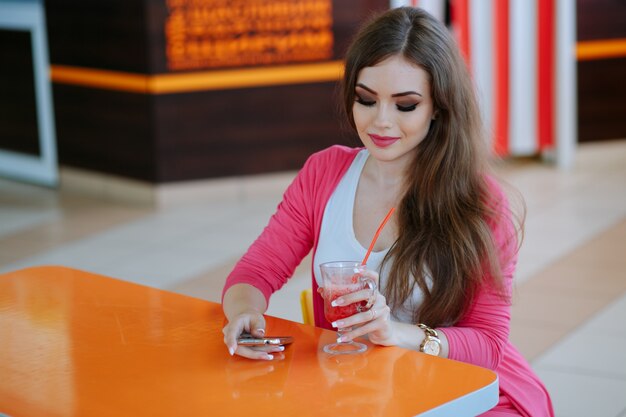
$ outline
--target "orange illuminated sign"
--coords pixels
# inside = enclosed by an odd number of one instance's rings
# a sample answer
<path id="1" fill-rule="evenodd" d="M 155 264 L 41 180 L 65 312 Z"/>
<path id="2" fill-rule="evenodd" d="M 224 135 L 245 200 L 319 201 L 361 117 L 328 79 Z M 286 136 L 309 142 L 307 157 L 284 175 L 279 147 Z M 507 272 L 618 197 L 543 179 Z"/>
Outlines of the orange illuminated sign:
<path id="1" fill-rule="evenodd" d="M 329 60 L 333 54 L 332 9 L 332 0 L 167 0 L 168 14 L 165 27 L 167 65 L 170 70 L 179 70 L 280 64 L 299 62 Z"/>

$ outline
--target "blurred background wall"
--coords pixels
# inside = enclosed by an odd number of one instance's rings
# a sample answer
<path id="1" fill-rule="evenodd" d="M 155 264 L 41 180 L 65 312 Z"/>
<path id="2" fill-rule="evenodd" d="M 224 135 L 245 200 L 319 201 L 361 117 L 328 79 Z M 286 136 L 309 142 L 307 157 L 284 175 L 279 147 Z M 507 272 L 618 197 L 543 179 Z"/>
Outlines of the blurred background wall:
<path id="1" fill-rule="evenodd" d="M 111 0 L 95 2 L 80 2 L 73 0 L 51 0 L 46 2 L 60 159 L 60 163 L 157 183 L 297 169 L 313 151 L 342 140 L 333 99 L 335 84 L 341 70 L 339 61 L 354 29 L 372 10 L 386 8 L 387 1 L 334 2 L 327 0 L 256 2 L 204 0 Z"/>
<path id="2" fill-rule="evenodd" d="M 49 130 L 58 156 L 58 166 L 133 180 L 152 185 L 293 170 L 299 168 L 310 153 L 335 143 L 355 145 L 359 142 L 349 130 L 342 128 L 336 107 L 336 81 L 341 73 L 341 57 L 355 29 L 370 13 L 391 7 L 388 0 L 284 0 L 266 1 L 182 0 L 14 1 L 0 0 L 6 17 L 0 29 L 0 150 L 13 156 L 42 154 L 41 135 Z M 504 155 L 537 155 L 556 146 L 557 112 L 565 107 L 553 89 L 564 75 L 557 70 L 559 4 L 574 4 L 568 0 L 448 1 L 416 0 L 405 2 L 392 1 L 392 6 L 402 3 L 435 8 L 457 36 L 479 85 L 487 72 L 486 117 L 494 136 L 494 152 Z M 620 81 L 626 71 L 626 3 L 619 0 L 576 0 L 575 15 L 575 44 L 565 50 L 575 64 L 573 92 L 571 142 L 626 138 L 626 84 Z M 52 94 L 50 109 L 54 122 L 46 125 L 38 117 L 36 71 L 33 48 L 36 32 L 7 24 L 7 9 L 26 2 L 39 6 L 45 15 L 39 17 L 49 57 Z M 532 89 L 531 99 L 516 108 L 514 100 Z M 515 146 L 516 134 L 532 146 Z M 528 64 L 527 56 L 535 61 L 528 71 L 519 69 Z M 525 107 L 533 126 L 521 117 Z"/>

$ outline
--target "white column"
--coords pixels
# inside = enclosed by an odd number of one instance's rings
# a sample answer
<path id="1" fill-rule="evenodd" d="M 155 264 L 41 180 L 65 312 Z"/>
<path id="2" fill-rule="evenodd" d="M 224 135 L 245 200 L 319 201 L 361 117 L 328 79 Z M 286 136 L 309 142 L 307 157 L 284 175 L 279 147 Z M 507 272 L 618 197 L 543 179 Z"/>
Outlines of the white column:
<path id="1" fill-rule="evenodd" d="M 510 112 L 509 135 L 509 150 L 512 155 L 532 155 L 538 151 L 537 130 L 537 12 L 535 0 L 512 0 L 510 4 L 510 87 L 509 105 Z"/>
<path id="2" fill-rule="evenodd" d="M 494 92 L 493 83 L 493 0 L 476 0 L 469 2 L 469 13 L 471 64 L 471 69 L 474 82 L 477 92 L 478 100 L 484 123 L 490 140 L 493 136 L 493 96 Z"/>
<path id="3" fill-rule="evenodd" d="M 557 0 L 556 7 L 556 46 L 556 95 L 555 105 L 556 147 L 556 163 L 559 168 L 570 169 L 574 164 L 578 133 L 577 128 L 577 83 L 575 50 L 576 42 L 576 9 L 575 2 L 568 0 Z"/>

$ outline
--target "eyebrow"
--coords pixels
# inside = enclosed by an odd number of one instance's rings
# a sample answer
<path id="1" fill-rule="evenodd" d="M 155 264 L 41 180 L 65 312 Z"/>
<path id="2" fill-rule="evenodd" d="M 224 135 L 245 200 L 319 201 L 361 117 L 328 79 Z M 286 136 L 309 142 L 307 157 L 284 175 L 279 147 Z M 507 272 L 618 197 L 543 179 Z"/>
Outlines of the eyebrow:
<path id="1" fill-rule="evenodd" d="M 391 97 L 398 97 L 410 95 L 417 95 L 421 97 L 423 95 L 419 93 L 414 91 L 405 91 L 407 92 L 395 93 L 397 94 L 392 94 Z M 357 83 L 356 86 L 362 88 L 371 93 L 375 95 L 378 95 L 378 93 L 370 88 L 361 83 Z"/>

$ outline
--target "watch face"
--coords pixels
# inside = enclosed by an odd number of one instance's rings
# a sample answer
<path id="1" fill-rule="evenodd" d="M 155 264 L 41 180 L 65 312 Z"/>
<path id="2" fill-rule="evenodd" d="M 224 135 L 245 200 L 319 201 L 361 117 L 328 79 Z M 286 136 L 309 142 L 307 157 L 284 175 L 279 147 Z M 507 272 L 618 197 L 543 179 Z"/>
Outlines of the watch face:
<path id="1" fill-rule="evenodd" d="M 435 356 L 438 356 L 440 351 L 440 345 L 434 340 L 428 340 L 424 345 L 423 351 L 427 354 Z"/>

